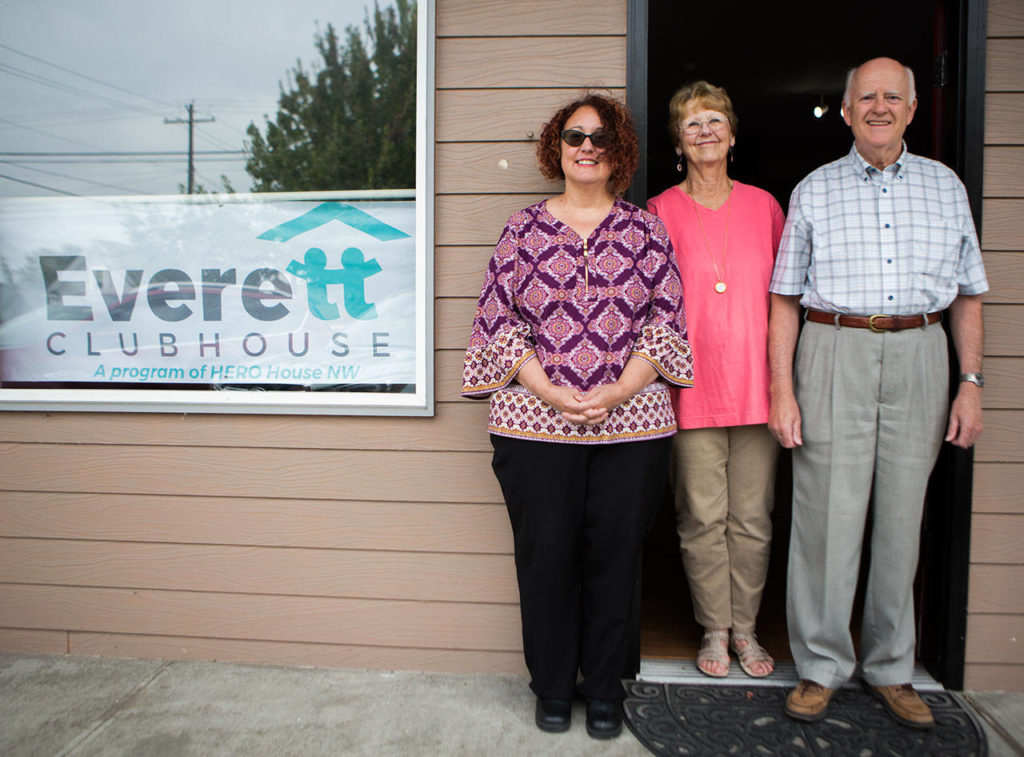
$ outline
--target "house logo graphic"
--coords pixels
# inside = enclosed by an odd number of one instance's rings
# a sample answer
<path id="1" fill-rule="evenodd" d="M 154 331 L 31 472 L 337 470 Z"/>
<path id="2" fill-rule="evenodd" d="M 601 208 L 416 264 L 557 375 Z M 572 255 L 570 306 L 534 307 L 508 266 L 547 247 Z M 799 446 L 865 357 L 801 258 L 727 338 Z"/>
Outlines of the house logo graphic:
<path id="1" fill-rule="evenodd" d="M 347 315 L 360 320 L 368 320 L 378 317 L 375 305 L 365 300 L 365 279 L 383 270 L 375 259 L 366 260 L 363 251 L 356 247 L 348 247 L 340 254 L 340 268 L 328 268 L 328 255 L 321 249 L 313 246 L 307 250 L 301 263 L 293 259 L 286 267 L 287 272 L 306 281 L 308 306 L 312 315 L 321 320 L 334 320 L 340 317 L 339 305 L 329 300 L 328 285 L 341 285 L 343 293 L 342 303 Z M 335 202 L 325 202 L 299 216 L 261 233 L 256 239 L 277 242 L 286 242 L 306 232 L 337 220 L 380 241 L 385 242 L 409 238 L 408 234 L 353 206 Z"/>

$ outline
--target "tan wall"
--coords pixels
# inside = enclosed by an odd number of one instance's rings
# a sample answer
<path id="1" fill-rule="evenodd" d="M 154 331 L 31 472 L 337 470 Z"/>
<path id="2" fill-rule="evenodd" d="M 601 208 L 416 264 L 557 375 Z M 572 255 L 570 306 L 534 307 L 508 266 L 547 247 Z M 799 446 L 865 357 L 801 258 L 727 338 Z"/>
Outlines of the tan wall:
<path id="1" fill-rule="evenodd" d="M 975 454 L 973 512 L 965 681 L 965 688 L 1024 691 L 1024 3 L 1019 0 L 989 0 L 986 86 L 984 191 L 982 244 L 991 290 L 985 297 L 985 429 Z"/>
<path id="2" fill-rule="evenodd" d="M 507 215 L 553 190 L 536 172 L 530 140 L 550 111 L 584 85 L 606 86 L 624 95 L 626 0 L 597 0 L 588 5 L 584 24 L 572 4 L 483 0 L 436 0 L 436 417 L 403 419 L 316 417 L 35 413 L 0 413 L 0 649 L 132 656 L 458 671 L 524 671 L 509 523 L 490 469 L 485 404 L 459 399 L 462 356 L 486 262 Z"/>
<path id="3" fill-rule="evenodd" d="M 600 86 L 624 96 L 626 0 L 591 2 L 583 25 L 572 7 L 538 0 L 437 0 L 435 289 L 437 416 L 419 419 L 252 416 L 0 413 L 0 649 L 344 666 L 469 671 L 523 671 L 517 602 L 507 518 L 489 467 L 484 404 L 458 399 L 462 354 L 486 259 L 507 214 L 553 191 L 535 170 L 530 139 L 552 108 L 585 86 Z M 983 245 L 993 290 L 986 298 L 986 429 L 976 455 L 966 687 L 1024 690 L 1024 444 L 1024 5 L 1018 0 L 990 0 Z"/>

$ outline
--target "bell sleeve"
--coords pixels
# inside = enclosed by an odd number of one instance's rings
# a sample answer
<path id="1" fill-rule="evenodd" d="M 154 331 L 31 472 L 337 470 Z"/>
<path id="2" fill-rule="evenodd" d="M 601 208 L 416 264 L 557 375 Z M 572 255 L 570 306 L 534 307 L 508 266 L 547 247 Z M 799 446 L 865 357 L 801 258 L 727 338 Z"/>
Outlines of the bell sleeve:
<path id="1" fill-rule="evenodd" d="M 650 283 L 650 297 L 646 320 L 635 343 L 630 357 L 637 357 L 650 363 L 666 382 L 684 388 L 693 386 L 693 358 L 687 335 L 681 280 L 671 243 L 662 221 L 652 214 L 640 211 L 647 225 L 647 236 L 644 255 L 638 264 Z"/>
<path id="2" fill-rule="evenodd" d="M 462 395 L 471 398 L 484 398 L 509 384 L 524 364 L 536 356 L 532 341 L 532 329 L 521 318 L 515 307 L 515 290 L 519 275 L 518 236 L 514 222 L 515 215 L 506 226 L 489 264 L 476 310 L 463 370 Z"/>

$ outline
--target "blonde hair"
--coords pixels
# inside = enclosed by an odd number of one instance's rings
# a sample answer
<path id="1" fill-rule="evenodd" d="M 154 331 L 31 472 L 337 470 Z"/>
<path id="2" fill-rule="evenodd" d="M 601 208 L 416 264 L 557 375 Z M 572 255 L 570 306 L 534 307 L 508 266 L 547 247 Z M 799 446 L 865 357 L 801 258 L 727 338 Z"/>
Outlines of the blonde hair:
<path id="1" fill-rule="evenodd" d="M 679 126 L 687 106 L 691 101 L 695 101 L 704 108 L 721 112 L 729 121 L 731 133 L 735 135 L 737 130 L 738 120 L 731 100 L 725 89 L 702 80 L 684 86 L 675 92 L 669 103 L 669 109 L 670 119 L 668 125 L 671 141 L 674 147 L 680 147 Z"/>

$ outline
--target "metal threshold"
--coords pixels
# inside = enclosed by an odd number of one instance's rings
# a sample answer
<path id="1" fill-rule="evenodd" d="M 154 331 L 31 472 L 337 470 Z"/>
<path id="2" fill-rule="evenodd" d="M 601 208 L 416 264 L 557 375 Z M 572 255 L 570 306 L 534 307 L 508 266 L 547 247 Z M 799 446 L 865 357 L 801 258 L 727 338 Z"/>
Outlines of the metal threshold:
<path id="1" fill-rule="evenodd" d="M 759 687 L 767 686 L 784 687 L 794 687 L 799 681 L 794 662 L 777 662 L 774 674 L 766 678 L 752 678 L 744 674 L 736 661 L 732 661 L 728 676 L 721 678 L 714 678 L 705 675 L 698 670 L 693 659 L 642 658 L 637 680 L 648 683 L 687 684 Z M 920 665 L 916 665 L 911 683 L 919 691 L 945 691 L 944 687 L 938 682 Z M 860 671 L 859 666 L 853 677 L 843 688 L 860 687 Z"/>

